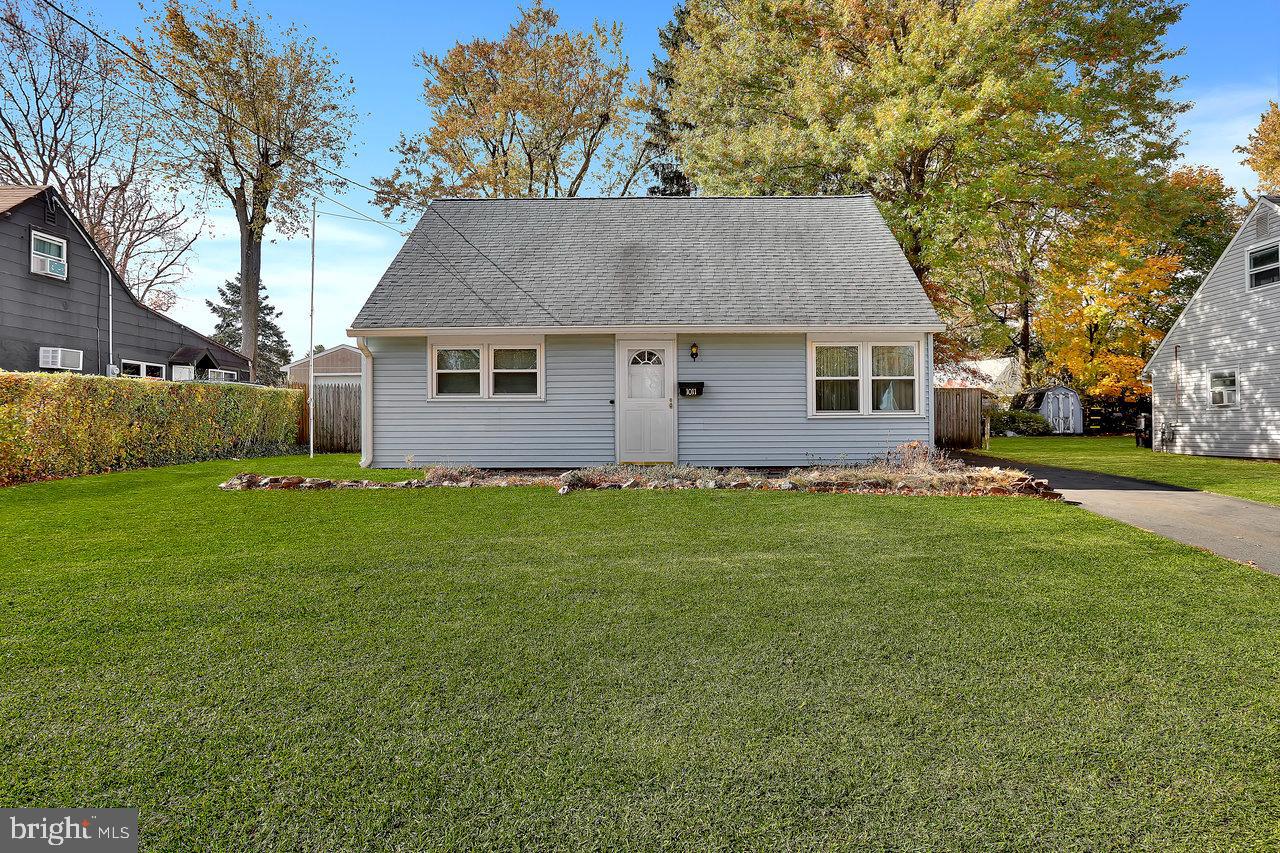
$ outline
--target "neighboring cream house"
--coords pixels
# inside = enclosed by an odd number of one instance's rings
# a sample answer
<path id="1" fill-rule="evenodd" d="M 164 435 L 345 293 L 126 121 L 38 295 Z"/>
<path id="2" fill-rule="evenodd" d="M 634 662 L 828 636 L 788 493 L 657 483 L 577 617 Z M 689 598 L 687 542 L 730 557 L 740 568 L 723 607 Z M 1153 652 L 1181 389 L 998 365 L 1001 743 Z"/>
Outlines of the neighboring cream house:
<path id="1" fill-rule="evenodd" d="M 908 441 L 933 442 L 933 334 L 944 328 L 871 197 L 485 199 L 437 201 L 428 209 L 348 330 L 364 354 L 362 463 L 378 467 L 401 467 L 410 456 L 420 462 L 463 462 L 488 467 L 573 467 L 616 462 L 677 462 L 715 466 L 791 466 L 822 460 L 867 459 Z"/>
<path id="2" fill-rule="evenodd" d="M 1262 196 L 1144 369 L 1144 376 L 1152 384 L 1154 448 L 1170 452 L 1235 457 L 1280 458 L 1280 196 Z"/>
<path id="3" fill-rule="evenodd" d="M 361 379 L 361 353 L 357 348 L 348 344 L 342 344 L 317 353 L 314 360 L 315 384 L 358 383 Z M 309 359 L 305 357 L 287 365 L 287 382 L 291 385 L 307 385 L 310 377 Z"/>

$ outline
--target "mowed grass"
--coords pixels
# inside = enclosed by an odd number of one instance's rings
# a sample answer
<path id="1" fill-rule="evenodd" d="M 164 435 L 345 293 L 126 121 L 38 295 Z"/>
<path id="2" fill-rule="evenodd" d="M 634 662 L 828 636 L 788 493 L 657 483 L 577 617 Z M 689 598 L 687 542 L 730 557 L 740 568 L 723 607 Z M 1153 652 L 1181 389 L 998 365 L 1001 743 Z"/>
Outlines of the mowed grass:
<path id="1" fill-rule="evenodd" d="M 1136 447 L 1133 437 L 1078 437 L 1046 436 L 1042 437 L 993 437 L 987 454 L 1008 460 L 1118 475 L 1280 505 L 1280 463 L 1267 460 L 1256 460 L 1163 453 Z"/>
<path id="2" fill-rule="evenodd" d="M 730 849 L 881 848 L 1237 849 L 1280 845 L 1280 580 L 1063 505 L 1018 498 L 911 498 L 716 491 L 556 493 L 538 489 L 220 493 L 214 485 L 234 472 L 356 474 L 352 457 L 207 463 L 0 490 L 0 806 L 138 806 L 144 850 L 318 850 L 528 848 Z"/>

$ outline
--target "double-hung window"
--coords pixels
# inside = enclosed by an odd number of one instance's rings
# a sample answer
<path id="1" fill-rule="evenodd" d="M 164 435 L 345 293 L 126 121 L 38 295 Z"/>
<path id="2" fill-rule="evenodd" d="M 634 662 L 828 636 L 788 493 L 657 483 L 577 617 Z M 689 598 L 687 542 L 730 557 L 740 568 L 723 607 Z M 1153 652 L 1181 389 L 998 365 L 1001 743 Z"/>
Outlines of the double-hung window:
<path id="1" fill-rule="evenodd" d="M 1280 244 L 1273 245 L 1251 249 L 1248 256 L 1248 283 L 1250 288 L 1261 287 L 1280 282 Z"/>
<path id="2" fill-rule="evenodd" d="M 1238 372 L 1234 369 L 1216 369 L 1210 371 L 1209 378 L 1210 404 L 1215 407 L 1224 408 L 1235 407 L 1238 403 Z"/>
<path id="3" fill-rule="evenodd" d="M 31 271 L 37 274 L 65 280 L 67 276 L 67 243 L 64 239 L 33 230 L 31 236 Z"/>
<path id="4" fill-rule="evenodd" d="M 854 413 L 860 411 L 860 346 L 856 344 L 846 345 L 815 344 L 814 349 L 814 395 L 815 411 L 822 413 Z"/>
<path id="5" fill-rule="evenodd" d="M 431 397 L 441 399 L 543 399 L 542 343 L 520 341 L 497 343 L 442 343 L 431 346 Z"/>
<path id="6" fill-rule="evenodd" d="M 913 412 L 916 406 L 915 344 L 876 345 L 872 344 L 871 349 L 871 412 Z"/>
<path id="7" fill-rule="evenodd" d="M 810 417 L 842 417 L 914 414 L 919 412 L 920 360 L 920 344 L 916 342 L 889 342 L 826 340 L 819 339 L 810 341 L 808 380 Z"/>

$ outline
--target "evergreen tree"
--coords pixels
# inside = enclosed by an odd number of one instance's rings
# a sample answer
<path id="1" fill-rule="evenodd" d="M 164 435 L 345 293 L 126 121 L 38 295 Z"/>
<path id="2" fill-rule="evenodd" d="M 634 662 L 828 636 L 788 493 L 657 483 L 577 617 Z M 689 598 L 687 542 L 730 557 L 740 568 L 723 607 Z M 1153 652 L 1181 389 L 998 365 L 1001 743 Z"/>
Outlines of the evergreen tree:
<path id="1" fill-rule="evenodd" d="M 674 55 L 683 47 L 692 43 L 685 27 L 685 20 L 688 13 L 684 2 L 676 6 L 671 21 L 659 31 L 659 42 L 664 55 L 653 55 L 653 66 L 648 73 L 652 89 L 652 96 L 648 106 L 649 117 L 645 125 L 646 143 L 652 153 L 652 159 L 648 166 L 654 181 L 647 191 L 649 196 L 692 196 L 695 187 L 683 170 L 674 149 L 676 136 L 680 130 L 688 129 L 690 125 L 673 123 L 670 111 L 670 98 L 675 85 L 674 70 Z"/>
<path id="2" fill-rule="evenodd" d="M 255 382 L 266 385 L 283 385 L 285 378 L 284 366 L 293 360 L 292 353 L 282 330 L 276 321 L 282 314 L 268 301 L 265 287 L 260 287 L 261 296 L 258 309 L 258 336 L 254 369 Z M 240 352 L 242 344 L 241 308 L 242 296 L 240 276 L 218 287 L 219 301 L 206 300 L 207 306 L 217 319 L 213 338 L 220 343 Z"/>

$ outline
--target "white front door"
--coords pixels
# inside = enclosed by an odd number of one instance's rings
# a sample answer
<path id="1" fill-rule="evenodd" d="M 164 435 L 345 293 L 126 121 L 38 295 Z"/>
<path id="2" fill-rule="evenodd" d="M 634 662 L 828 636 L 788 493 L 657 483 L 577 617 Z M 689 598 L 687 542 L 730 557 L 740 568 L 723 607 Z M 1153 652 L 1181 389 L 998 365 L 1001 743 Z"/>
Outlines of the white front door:
<path id="1" fill-rule="evenodd" d="M 619 462 L 676 462 L 674 393 L 675 377 L 675 345 L 673 341 L 637 341 L 619 340 L 617 344 L 618 458 Z"/>

